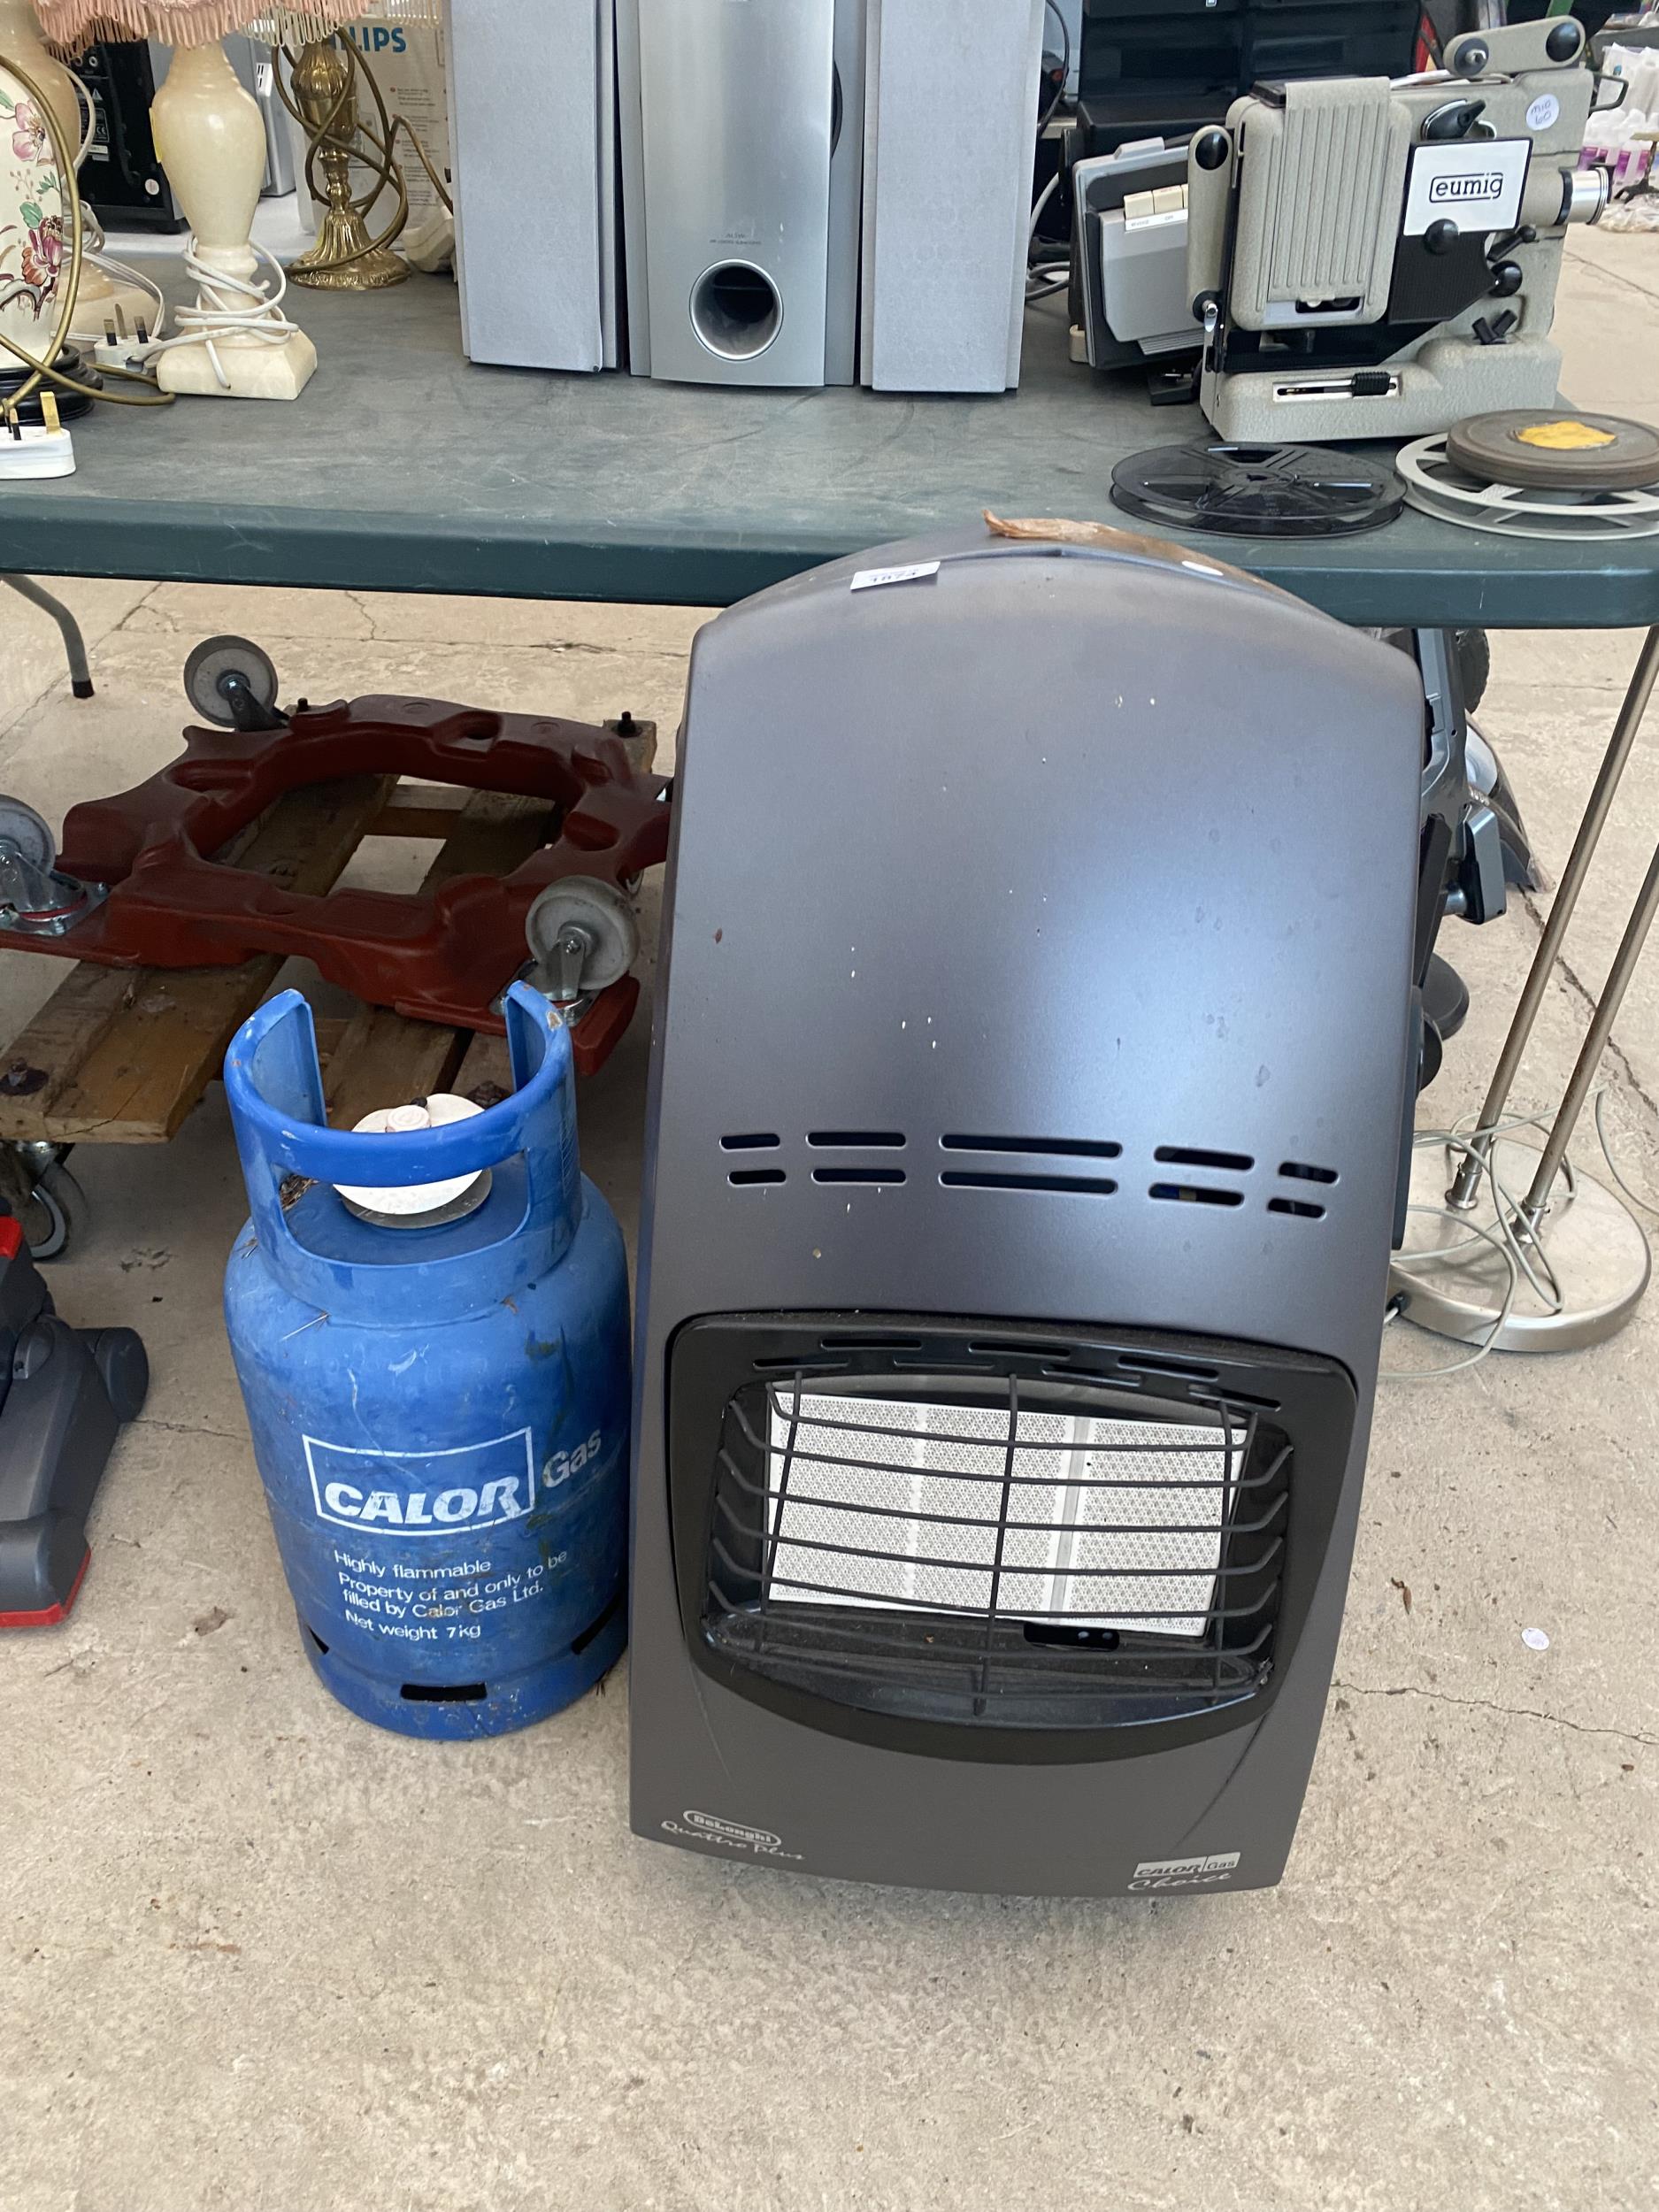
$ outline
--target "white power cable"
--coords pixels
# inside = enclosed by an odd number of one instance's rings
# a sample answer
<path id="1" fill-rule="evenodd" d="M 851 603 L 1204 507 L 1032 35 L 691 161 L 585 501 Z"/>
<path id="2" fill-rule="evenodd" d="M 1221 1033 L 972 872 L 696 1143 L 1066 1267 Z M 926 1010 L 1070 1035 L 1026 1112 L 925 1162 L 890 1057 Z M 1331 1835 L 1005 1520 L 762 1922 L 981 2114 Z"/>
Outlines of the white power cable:
<path id="1" fill-rule="evenodd" d="M 175 334 L 139 349 L 147 363 L 166 350 L 186 343 L 203 342 L 217 379 L 225 390 L 232 389 L 231 380 L 223 365 L 215 341 L 229 337 L 279 347 L 300 327 L 280 311 L 288 286 L 287 274 L 273 254 L 255 242 L 250 246 L 257 259 L 269 265 L 276 288 L 268 293 L 256 276 L 245 279 L 210 266 L 199 257 L 194 234 L 183 257 L 186 273 L 196 280 L 199 293 L 196 303 L 173 310 Z"/>
<path id="2" fill-rule="evenodd" d="M 1056 261 L 1028 266 L 1025 296 L 1029 303 L 1067 288 L 1070 275 L 1069 262 Z M 1027 237 L 1028 263 L 1031 250 L 1035 242 L 1038 223 L 1044 208 L 1060 183 L 1062 172 L 1056 168 L 1034 203 L 1030 216 Z"/>
<path id="3" fill-rule="evenodd" d="M 76 97 L 78 112 L 84 108 L 86 119 L 80 143 L 73 158 L 73 167 L 78 172 L 91 145 L 97 127 L 98 115 L 97 106 L 90 89 L 74 71 L 68 72 Z"/>
<path id="4" fill-rule="evenodd" d="M 1604 1105 L 1608 1094 L 1607 1087 L 1603 1086 L 1595 1094 L 1594 1104 L 1594 1126 L 1609 1173 L 1621 1192 L 1634 1205 L 1649 1214 L 1659 1214 L 1659 1207 L 1652 1198 L 1633 1188 L 1621 1171 L 1614 1156 L 1603 1118 Z"/>
<path id="5" fill-rule="evenodd" d="M 155 315 L 150 326 L 153 339 L 160 337 L 167 311 L 165 296 L 159 286 L 145 273 L 100 247 L 87 249 L 84 257 L 105 274 L 148 294 L 155 303 Z"/>

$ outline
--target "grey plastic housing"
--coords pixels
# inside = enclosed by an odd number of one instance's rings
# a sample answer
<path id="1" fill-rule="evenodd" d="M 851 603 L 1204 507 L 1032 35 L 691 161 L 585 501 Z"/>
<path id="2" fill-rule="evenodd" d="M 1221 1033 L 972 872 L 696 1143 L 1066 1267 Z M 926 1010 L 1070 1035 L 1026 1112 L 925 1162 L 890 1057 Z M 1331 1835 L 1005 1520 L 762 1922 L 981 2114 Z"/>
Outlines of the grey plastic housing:
<path id="1" fill-rule="evenodd" d="M 87 1557 L 86 1521 L 119 1426 L 142 1409 L 149 1371 L 140 1340 L 131 1330 L 80 1330 L 56 1315 L 44 1284 L 26 1252 L 0 1260 L 0 1626 L 50 1621 L 68 1609 Z"/>
<path id="2" fill-rule="evenodd" d="M 1279 1878 L 1315 1749 L 1340 1621 L 1374 1385 L 1404 1114 L 1425 702 L 1411 660 L 1211 561 L 1118 533 L 1106 548 L 1012 542 L 976 534 L 875 550 L 804 574 L 721 614 L 695 645 L 680 763 L 649 1097 L 639 1302 L 632 1632 L 632 1821 L 636 1832 L 725 1858 L 886 1882 L 1029 1893 L 1119 1894 L 1144 1883 L 1143 1863 L 1239 1855 L 1219 1879 L 1243 1888 Z M 671 1348 L 694 1317 L 753 1313 L 949 1314 L 1240 1339 L 1340 1363 L 1359 1402 L 1348 1453 L 1304 1479 L 1336 1486 L 1328 1543 L 1295 1651 L 1264 1717 L 1205 1740 L 1059 1763 L 914 1755 L 795 1722 L 711 1680 L 691 1656 L 676 1597 L 666 1431 Z M 963 1131 L 1118 1141 L 1113 1196 L 943 1186 L 941 1137 Z M 1217 1147 L 1255 1161 L 1237 1208 L 1154 1202 L 1154 1150 L 1166 1144 Z M 814 1180 L 824 1131 L 902 1133 L 903 1185 L 868 1189 Z M 1321 1161 L 1337 1172 L 1317 1222 L 1267 1210 L 1285 1162 Z M 772 1134 L 780 1181 L 734 1186 L 726 1136 Z M 917 568 L 910 580 L 858 587 L 861 572 Z"/>

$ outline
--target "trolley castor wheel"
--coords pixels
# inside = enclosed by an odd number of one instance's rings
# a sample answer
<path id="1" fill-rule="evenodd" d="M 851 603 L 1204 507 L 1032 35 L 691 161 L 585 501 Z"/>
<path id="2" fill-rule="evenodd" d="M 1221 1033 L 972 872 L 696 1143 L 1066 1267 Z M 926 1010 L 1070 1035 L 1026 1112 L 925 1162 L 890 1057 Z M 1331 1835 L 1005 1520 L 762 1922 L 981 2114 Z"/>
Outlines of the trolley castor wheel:
<path id="1" fill-rule="evenodd" d="M 227 634 L 199 641 L 186 658 L 183 673 L 184 690 L 192 708 L 211 724 L 251 733 L 283 727 L 286 718 L 276 709 L 278 676 L 271 658 L 251 641 Z"/>
<path id="2" fill-rule="evenodd" d="M 558 1005 L 572 1005 L 578 999 L 595 995 L 628 973 L 640 949 L 638 926 L 628 895 L 619 886 L 605 879 L 572 874 L 554 882 L 539 894 L 526 915 L 526 939 L 535 964 L 529 979 L 534 987 Z"/>
<path id="3" fill-rule="evenodd" d="M 83 1188 L 68 1168 L 59 1161 L 47 1167 L 36 1180 L 19 1215 L 31 1258 L 38 1263 L 62 1257 L 77 1234 L 88 1225 L 91 1207 Z"/>

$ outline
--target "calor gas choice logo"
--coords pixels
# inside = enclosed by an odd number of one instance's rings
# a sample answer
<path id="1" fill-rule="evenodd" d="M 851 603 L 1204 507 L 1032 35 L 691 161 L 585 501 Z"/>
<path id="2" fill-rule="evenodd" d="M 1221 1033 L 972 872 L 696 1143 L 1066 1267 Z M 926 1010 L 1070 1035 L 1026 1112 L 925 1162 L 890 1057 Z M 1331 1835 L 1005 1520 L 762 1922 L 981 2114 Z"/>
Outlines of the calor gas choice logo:
<path id="1" fill-rule="evenodd" d="M 309 1436 L 303 1439 L 317 1517 L 337 1526 L 416 1535 L 472 1532 L 512 1521 L 530 1512 L 536 1491 L 530 1430 L 526 1427 L 484 1441 L 433 1452 L 388 1452 L 334 1443 Z"/>
<path id="2" fill-rule="evenodd" d="M 1229 1882 L 1239 1866 L 1240 1853 L 1232 1852 L 1178 1859 L 1138 1863 L 1128 1887 L 1134 1892 L 1206 1886 Z"/>

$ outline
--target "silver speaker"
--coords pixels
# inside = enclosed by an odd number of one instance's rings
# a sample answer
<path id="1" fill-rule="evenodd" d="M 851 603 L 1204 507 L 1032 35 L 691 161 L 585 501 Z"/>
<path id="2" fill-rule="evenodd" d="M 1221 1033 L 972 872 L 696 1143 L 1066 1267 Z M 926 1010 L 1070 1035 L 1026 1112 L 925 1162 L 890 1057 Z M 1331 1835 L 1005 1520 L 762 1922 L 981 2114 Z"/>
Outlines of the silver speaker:
<path id="1" fill-rule="evenodd" d="M 632 365 L 667 380 L 789 387 L 852 380 L 863 116 L 863 0 L 622 0 L 633 20 L 618 27 Z M 637 100 L 627 78 L 637 70 Z"/>

